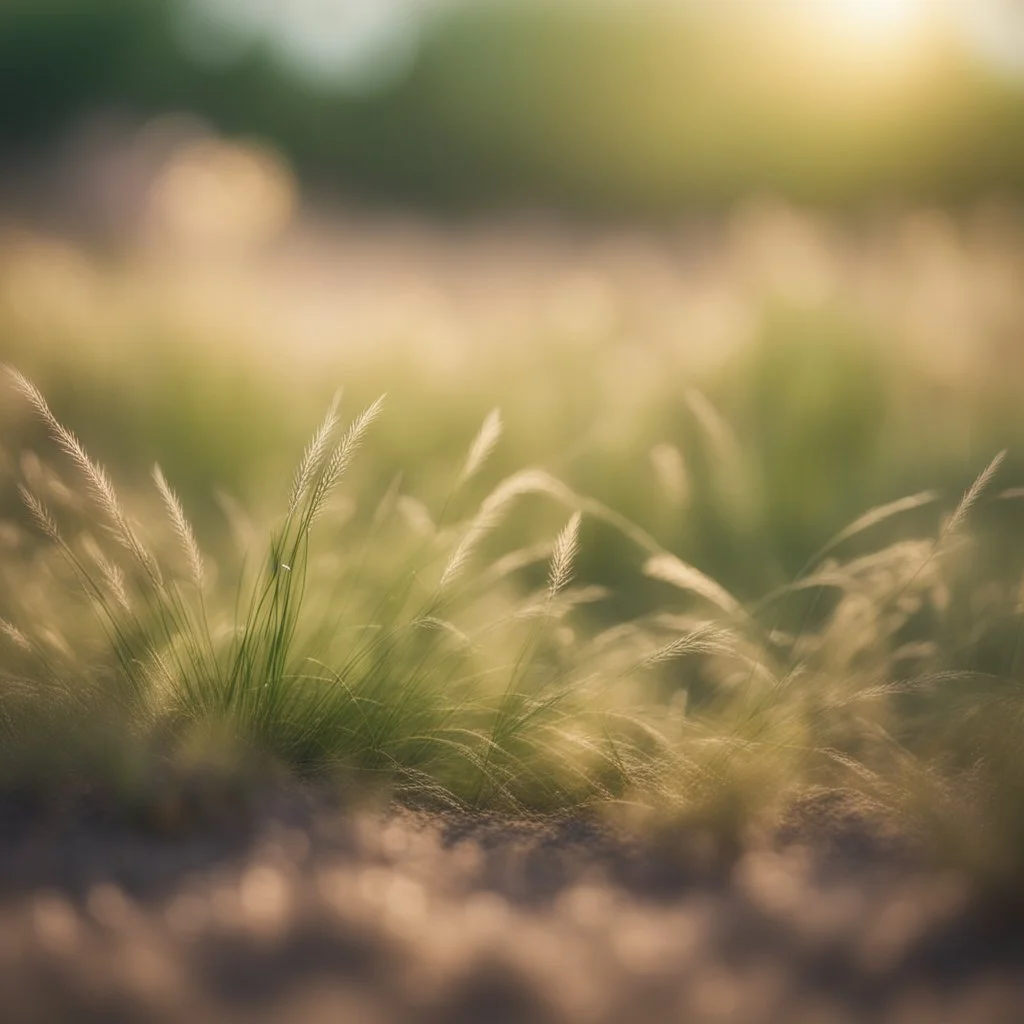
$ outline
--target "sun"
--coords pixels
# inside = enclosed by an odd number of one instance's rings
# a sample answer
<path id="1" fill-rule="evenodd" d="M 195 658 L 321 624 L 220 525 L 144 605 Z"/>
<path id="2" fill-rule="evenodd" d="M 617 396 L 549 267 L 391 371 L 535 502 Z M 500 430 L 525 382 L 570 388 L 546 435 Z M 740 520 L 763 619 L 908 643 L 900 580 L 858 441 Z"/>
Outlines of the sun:
<path id="1" fill-rule="evenodd" d="M 872 110 L 879 101 L 893 98 L 899 91 L 913 86 L 927 70 L 935 40 L 941 37 L 944 6 L 952 0 L 770 0 L 755 0 L 755 5 L 771 8 L 776 17 L 772 25 L 777 31 L 785 61 L 777 61 L 777 81 L 788 81 L 806 92 L 800 101 L 825 107 L 839 100 Z"/>
<path id="2" fill-rule="evenodd" d="M 835 35 L 844 37 L 849 44 L 881 49 L 900 48 L 913 43 L 925 25 L 932 3 L 928 0 L 812 0 L 811 6 L 815 13 Z"/>

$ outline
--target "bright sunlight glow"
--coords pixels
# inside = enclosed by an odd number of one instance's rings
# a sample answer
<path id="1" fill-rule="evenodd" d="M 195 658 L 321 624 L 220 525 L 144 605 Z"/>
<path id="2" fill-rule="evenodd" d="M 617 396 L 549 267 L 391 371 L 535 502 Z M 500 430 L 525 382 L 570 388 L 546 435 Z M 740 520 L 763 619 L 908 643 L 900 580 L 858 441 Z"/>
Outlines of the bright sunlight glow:
<path id="1" fill-rule="evenodd" d="M 873 79 L 886 79 L 910 68 L 929 38 L 939 6 L 936 0 L 789 0 L 797 35 L 816 57 L 816 62 L 850 71 L 855 68 L 857 82 L 862 85 Z"/>
<path id="2" fill-rule="evenodd" d="M 926 0 L 817 0 L 816 6 L 821 8 L 822 15 L 833 21 L 837 29 L 846 31 L 865 43 L 887 45 L 903 43 L 916 34 L 921 27 L 928 7 Z"/>
<path id="3" fill-rule="evenodd" d="M 849 45 L 878 50 L 902 49 L 914 43 L 925 26 L 929 13 L 935 8 L 931 0 L 811 0 L 810 5 L 817 18 L 824 22 L 831 32 L 844 38 Z"/>

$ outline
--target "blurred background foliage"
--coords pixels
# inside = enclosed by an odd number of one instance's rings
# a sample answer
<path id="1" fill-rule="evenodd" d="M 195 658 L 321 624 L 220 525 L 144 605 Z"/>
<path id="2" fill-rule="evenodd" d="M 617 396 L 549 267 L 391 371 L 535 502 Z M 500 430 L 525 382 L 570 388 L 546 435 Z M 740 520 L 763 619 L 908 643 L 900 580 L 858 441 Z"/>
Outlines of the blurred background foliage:
<path id="1" fill-rule="evenodd" d="M 200 115 L 225 133 L 268 137 L 287 152 L 304 175 L 355 194 L 463 209 L 512 202 L 544 202 L 592 212 L 657 214 L 689 203 L 715 207 L 755 190 L 785 193 L 798 200 L 844 204 L 888 194 L 927 200 L 963 200 L 981 189 L 1019 190 L 1024 178 L 1024 16 L 1016 0 L 725 0 L 564 0 L 333 0 L 329 3 L 221 0 L 6 0 L 0 11 L 0 147 L 9 155 L 28 143 L 39 144 L 98 105 L 140 118 L 182 109 Z"/>
<path id="2" fill-rule="evenodd" d="M 390 403 L 354 487 L 368 514 L 391 481 L 440 509 L 467 442 L 490 407 L 501 405 L 509 430 L 480 491 L 506 471 L 538 463 L 615 508 L 747 599 L 790 579 L 829 536 L 870 506 L 934 485 L 955 496 L 1002 446 L 1012 450 L 1005 478 L 1022 480 L 1020 389 L 1024 319 L 1024 11 L 1016 0 L 645 0 L 331 0 L 5 0 L 0 18 L 0 356 L 29 374 L 117 477 L 141 482 L 158 458 L 208 539 L 226 531 L 223 493 L 277 509 L 303 441 L 339 382 L 348 408 L 387 389 Z M 628 611 L 642 603 L 626 569 L 633 555 L 610 533 L 584 548 L 586 574 L 615 584 Z M 8 450 L 43 446 L 39 432 L 6 397 L 0 407 Z M 1006 539 L 1020 528 L 1015 503 L 995 524 Z M 15 489 L 5 484 L 2 515 L 18 516 Z M 512 525 L 526 538 L 535 524 L 527 514 Z M 7 482 L 25 471 L 11 455 Z"/>

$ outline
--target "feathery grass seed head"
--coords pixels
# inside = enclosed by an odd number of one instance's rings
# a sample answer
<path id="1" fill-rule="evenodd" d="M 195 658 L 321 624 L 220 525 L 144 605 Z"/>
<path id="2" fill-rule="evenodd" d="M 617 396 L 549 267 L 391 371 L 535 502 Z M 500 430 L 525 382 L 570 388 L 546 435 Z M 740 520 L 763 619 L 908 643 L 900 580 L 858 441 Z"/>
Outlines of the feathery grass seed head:
<path id="1" fill-rule="evenodd" d="M 936 501 L 939 495 L 933 491 L 925 491 L 874 508 L 860 516 L 837 534 L 823 547 L 818 551 L 809 564 L 816 564 L 826 555 L 850 539 L 898 515 L 918 509 Z"/>
<path id="2" fill-rule="evenodd" d="M 187 559 L 192 579 L 197 589 L 202 589 L 205 576 L 205 565 L 193 529 L 185 514 L 179 498 L 168 483 L 159 465 L 153 465 L 153 477 L 163 502 Z"/>
<path id="3" fill-rule="evenodd" d="M 36 495 L 23 484 L 19 484 L 19 493 L 34 522 L 43 534 L 56 543 L 61 543 L 61 537 L 56 521 L 48 508 Z"/>
<path id="4" fill-rule="evenodd" d="M 576 512 L 559 534 L 554 546 L 549 568 L 549 597 L 553 598 L 568 585 L 573 576 L 575 560 L 579 550 L 579 531 L 582 517 L 580 512 Z"/>
<path id="5" fill-rule="evenodd" d="M 111 520 L 115 537 L 137 559 L 156 584 L 161 584 L 160 570 L 157 563 L 141 542 L 130 524 L 110 479 L 103 467 L 90 458 L 77 436 L 57 420 L 39 389 L 17 370 L 7 365 L 5 372 L 17 391 L 27 399 L 47 426 L 53 439 L 84 476 L 88 488 L 97 504 Z"/>
<path id="6" fill-rule="evenodd" d="M 504 428 L 500 409 L 495 408 L 488 414 L 470 447 L 467 458 L 459 477 L 456 486 L 461 486 L 476 475 L 490 456 L 501 437 Z"/>
<path id="7" fill-rule="evenodd" d="M 692 654 L 726 654 L 735 652 L 736 638 L 732 632 L 713 623 L 707 623 L 661 647 L 644 660 L 645 666 L 652 666 L 674 660 Z"/>
<path id="8" fill-rule="evenodd" d="M 644 573 L 650 577 L 672 585 L 680 589 L 699 595 L 729 614 L 733 615 L 742 614 L 742 607 L 736 599 L 718 583 L 699 570 L 666 552 L 653 556 L 647 560 L 644 566 Z"/>
<path id="9" fill-rule="evenodd" d="M 361 446 L 366 432 L 381 412 L 385 398 L 383 394 L 356 417 L 327 459 L 323 469 L 310 491 L 309 504 L 309 522 L 314 521 L 322 512 L 328 498 L 336 485 L 349 467 L 355 455 Z"/>
<path id="10" fill-rule="evenodd" d="M 439 586 L 443 588 L 450 584 L 461 573 L 480 544 L 499 524 L 513 501 L 521 496 L 532 493 L 548 494 L 567 503 L 576 499 L 570 489 L 549 474 L 539 469 L 528 469 L 516 473 L 502 481 L 485 499 L 454 550 L 442 574 Z"/>
<path id="11" fill-rule="evenodd" d="M 307 446 L 294 478 L 288 508 L 288 513 L 293 515 L 321 469 L 330 449 L 330 443 L 338 422 L 338 410 L 340 403 L 340 390 L 335 395 L 326 415 L 320 426 Z"/>
<path id="12" fill-rule="evenodd" d="M 986 468 L 977 478 L 965 494 L 951 517 L 948 521 L 943 532 L 948 535 L 959 529 L 969 516 L 971 512 L 998 472 L 1007 455 L 1007 450 L 999 452 Z"/>
<path id="13" fill-rule="evenodd" d="M 31 650 L 31 644 L 26 635 L 19 629 L 11 623 L 4 619 L 0 618 L 0 634 L 5 636 L 16 646 L 23 651 L 27 651 Z"/>

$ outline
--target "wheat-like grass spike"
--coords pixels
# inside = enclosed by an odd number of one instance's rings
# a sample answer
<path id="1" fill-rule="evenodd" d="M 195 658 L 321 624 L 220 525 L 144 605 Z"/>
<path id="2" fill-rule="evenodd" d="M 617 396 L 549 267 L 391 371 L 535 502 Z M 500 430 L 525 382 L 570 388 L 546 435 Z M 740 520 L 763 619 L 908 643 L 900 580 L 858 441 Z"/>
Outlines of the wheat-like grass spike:
<path id="1" fill-rule="evenodd" d="M 495 408 L 488 414 L 470 447 L 466 461 L 458 479 L 456 486 L 461 486 L 476 475 L 490 456 L 500 439 L 504 428 L 500 409 Z"/>
<path id="2" fill-rule="evenodd" d="M 193 582 L 198 589 L 202 589 L 205 577 L 204 561 L 191 524 L 186 516 L 179 497 L 169 485 L 159 465 L 153 465 L 153 477 L 165 507 L 187 559 Z"/>
<path id="3" fill-rule="evenodd" d="M 341 394 L 339 390 L 335 395 L 324 419 L 307 446 L 295 475 L 289 501 L 288 513 L 293 515 L 322 467 L 330 448 L 330 443 L 338 422 L 338 412 Z"/>
<path id="4" fill-rule="evenodd" d="M 17 391 L 27 399 L 47 426 L 55 442 L 77 467 L 84 477 L 93 498 L 113 523 L 115 536 L 135 557 L 159 586 L 161 581 L 159 568 L 155 560 L 142 544 L 132 528 L 116 494 L 113 484 L 103 467 L 91 459 L 77 436 L 57 420 L 40 390 L 16 369 L 6 365 L 5 372 Z"/>
<path id="5" fill-rule="evenodd" d="M 668 553 L 662 553 L 649 558 L 644 566 L 644 574 L 703 597 L 727 613 L 735 615 L 742 613 L 742 606 L 725 588 L 699 570 Z"/>
<path id="6" fill-rule="evenodd" d="M 950 534 L 957 530 L 966 520 L 982 495 L 991 483 L 1006 457 L 1008 451 L 1004 450 L 997 455 L 977 478 L 965 494 L 944 528 L 944 534 Z"/>
<path id="7" fill-rule="evenodd" d="M 327 461 L 323 471 L 312 490 L 309 505 L 309 518 L 311 522 L 321 513 L 329 495 L 348 468 L 362 443 L 366 432 L 375 419 L 380 415 L 386 397 L 382 395 L 356 417 L 334 449 Z"/>
<path id="8" fill-rule="evenodd" d="M 553 598 L 567 586 L 573 576 L 575 560 L 579 549 L 579 533 L 582 517 L 580 512 L 575 512 L 558 536 L 553 548 L 549 569 L 549 596 Z"/>
<path id="9" fill-rule="evenodd" d="M 24 484 L 19 484 L 19 493 L 34 522 L 43 534 L 56 543 L 61 543 L 61 537 L 56 521 L 47 506 L 31 491 Z"/>

